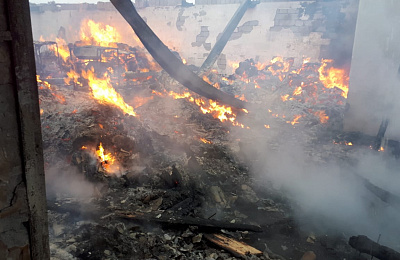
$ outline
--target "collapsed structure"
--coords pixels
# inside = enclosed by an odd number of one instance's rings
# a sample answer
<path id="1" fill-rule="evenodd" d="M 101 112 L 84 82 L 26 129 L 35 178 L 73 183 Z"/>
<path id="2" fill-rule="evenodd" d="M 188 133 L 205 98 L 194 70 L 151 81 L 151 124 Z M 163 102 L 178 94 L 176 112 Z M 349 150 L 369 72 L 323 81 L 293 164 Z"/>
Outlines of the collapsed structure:
<path id="1" fill-rule="evenodd" d="M 342 132 L 348 94 L 349 71 L 348 62 L 329 59 L 329 55 L 318 57 L 274 55 L 270 60 L 257 56 L 234 60 L 225 55 L 225 64 L 219 59 L 211 70 L 184 56 L 185 51 L 171 51 L 147 26 L 130 2 L 114 0 L 113 4 L 130 23 L 144 46 L 136 40 L 134 45 L 123 42 L 119 28 L 98 20 L 82 19 L 75 41 L 66 41 L 65 27 L 58 28 L 58 37 L 43 36 L 34 43 L 35 50 L 48 198 L 50 241 L 50 254 L 56 259 L 310 259 L 364 258 L 357 250 L 368 254 L 364 237 L 352 238 L 348 244 L 348 237 L 362 231 L 373 234 L 378 230 L 383 232 L 387 243 L 392 243 L 393 236 L 397 231 L 397 223 L 387 227 L 375 219 L 376 211 L 388 205 L 398 207 L 399 200 L 395 193 L 382 189 L 357 172 L 355 149 L 363 149 L 377 157 L 386 150 L 374 137 L 358 139 L 359 135 Z M 298 30 L 291 27 L 306 27 L 306 16 L 316 16 L 321 11 L 316 3 L 296 4 L 296 8 L 277 8 L 273 26 L 282 30 Z M 345 193 L 356 197 L 338 209 L 361 202 L 365 221 L 344 223 L 342 214 L 332 213 L 335 204 L 326 209 L 317 198 L 325 198 L 324 204 L 336 203 L 338 187 Z M 382 209 L 380 218 L 389 219 L 395 215 Z M 359 216 L 360 211 L 349 209 L 348 216 Z M 291 18 L 303 21 L 301 25 L 291 25 Z M 371 223 L 377 226 L 369 230 L 364 228 Z M 346 167 L 346 174 L 339 173 L 341 166 Z M 230 30 L 232 41 L 236 32 L 250 33 Z M 375 250 L 374 254 L 382 256 L 382 251 Z M 208 49 L 205 41 L 199 45 Z M 302 37 L 308 32 L 299 32 Z"/>

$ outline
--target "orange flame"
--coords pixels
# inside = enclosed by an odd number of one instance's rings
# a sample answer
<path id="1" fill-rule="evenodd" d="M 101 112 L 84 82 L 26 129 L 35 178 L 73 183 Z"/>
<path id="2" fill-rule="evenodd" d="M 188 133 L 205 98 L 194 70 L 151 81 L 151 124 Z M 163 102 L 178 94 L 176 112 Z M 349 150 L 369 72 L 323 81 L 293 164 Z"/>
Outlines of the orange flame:
<path id="1" fill-rule="evenodd" d="M 121 95 L 112 87 L 109 76 L 106 73 L 103 78 L 97 78 L 94 74 L 93 67 L 92 70 L 82 71 L 82 76 L 88 80 L 88 84 L 91 89 L 93 97 L 100 103 L 102 103 L 117 107 L 127 114 L 134 116 L 137 116 L 133 109 L 130 105 L 126 104 Z"/>
<path id="2" fill-rule="evenodd" d="M 319 118 L 320 122 L 323 124 L 328 122 L 329 118 L 329 116 L 327 116 L 324 110 L 320 110 L 315 112 L 314 111 L 314 115 Z"/>
<path id="3" fill-rule="evenodd" d="M 113 164 L 115 162 L 115 158 L 113 157 L 111 153 L 109 153 L 105 154 L 105 151 L 103 147 L 101 141 L 97 150 L 96 149 L 96 154 L 98 157 L 101 163 L 102 167 L 106 170 L 110 170 L 110 168 Z"/>
<path id="4" fill-rule="evenodd" d="M 294 126 L 294 125 L 299 123 L 298 120 L 302 117 L 304 116 L 301 115 L 295 115 L 293 120 L 291 121 L 286 121 L 286 123 L 289 123 Z"/>
<path id="5" fill-rule="evenodd" d="M 300 86 L 298 87 L 294 90 L 293 95 L 294 96 L 300 95 L 302 92 L 302 87 Z"/>
<path id="6" fill-rule="evenodd" d="M 212 142 L 204 138 L 200 138 L 200 140 L 204 143 L 206 143 L 211 144 Z"/>
<path id="7" fill-rule="evenodd" d="M 63 95 L 59 94 L 56 93 L 51 87 L 50 83 L 49 83 L 46 81 L 41 80 L 39 75 L 36 75 L 36 79 L 38 84 L 39 84 L 39 89 L 44 89 L 45 87 L 53 92 L 50 93 L 55 97 L 55 99 L 62 104 L 65 104 L 66 102 L 65 97 Z"/>
<path id="8" fill-rule="evenodd" d="M 90 19 L 86 19 L 82 21 L 80 33 L 81 39 L 85 44 L 91 45 L 95 45 L 107 47 L 117 47 L 116 43 L 120 41 L 121 38 L 120 35 L 115 28 L 109 25 L 106 25 L 101 22 L 97 23 Z"/>
<path id="9" fill-rule="evenodd" d="M 318 70 L 319 74 L 319 78 L 320 80 L 326 88 L 334 88 L 334 87 L 338 88 L 343 91 L 341 95 L 345 98 L 347 98 L 348 90 L 348 82 L 349 78 L 345 70 L 332 67 L 328 68 L 328 64 L 333 62 L 332 60 L 323 59 L 322 64 Z"/>

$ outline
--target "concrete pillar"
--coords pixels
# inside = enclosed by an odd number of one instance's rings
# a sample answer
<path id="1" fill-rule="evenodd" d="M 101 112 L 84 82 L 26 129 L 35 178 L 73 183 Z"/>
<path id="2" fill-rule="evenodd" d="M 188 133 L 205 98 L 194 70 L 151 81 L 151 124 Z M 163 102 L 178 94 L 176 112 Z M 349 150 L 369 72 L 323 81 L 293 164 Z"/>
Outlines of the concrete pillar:
<path id="1" fill-rule="evenodd" d="M 35 68 L 29 8 L 28 0 L 15 1 L 9 0 L 0 0 L 0 141 L 0 260 L 7 259 L 49 259 L 48 231 L 42 147 L 38 93 L 35 76 Z"/>

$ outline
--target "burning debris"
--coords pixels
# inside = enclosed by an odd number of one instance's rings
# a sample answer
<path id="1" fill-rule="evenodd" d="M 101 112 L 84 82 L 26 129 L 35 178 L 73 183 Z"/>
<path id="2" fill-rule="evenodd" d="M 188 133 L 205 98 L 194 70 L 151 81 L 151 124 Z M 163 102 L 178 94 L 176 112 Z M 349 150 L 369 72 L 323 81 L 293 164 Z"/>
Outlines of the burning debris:
<path id="1" fill-rule="evenodd" d="M 66 189 L 55 190 L 50 199 L 51 247 L 53 257 L 65 259 L 238 259 L 299 259 L 304 255 L 317 255 L 324 259 L 352 258 L 358 253 L 348 245 L 345 237 L 321 233 L 310 238 L 308 231 L 300 229 L 293 216 L 293 208 L 298 207 L 289 201 L 290 195 L 259 176 L 251 174 L 267 159 L 257 149 L 260 143 L 268 145 L 268 151 L 278 154 L 284 141 L 295 139 L 294 144 L 304 140 L 308 145 L 302 151 L 311 162 L 329 162 L 332 157 L 345 158 L 354 144 L 339 134 L 348 91 L 348 71 L 334 67 L 331 59 L 311 62 L 307 58 L 297 67 L 293 58 L 276 56 L 268 64 L 250 59 L 238 62 L 229 62 L 236 72 L 231 75 L 221 75 L 215 70 L 203 75 L 204 86 L 215 87 L 211 92 L 191 88 L 195 93 L 183 88 L 179 83 L 173 80 L 151 59 L 143 48 L 120 43 L 119 31 L 108 25 L 87 20 L 81 26 L 80 41 L 68 44 L 60 38 L 55 39 L 58 47 L 49 49 L 61 64 L 58 72 L 40 70 L 37 79 L 39 89 L 46 164 L 46 170 L 61 173 L 66 180 L 84 176 L 80 189 L 90 188 L 90 196 L 83 198 Z M 167 73 L 172 74 L 171 64 L 161 64 Z M 331 148 L 323 154 L 315 144 Z M 54 185 L 58 180 L 53 176 L 47 185 Z M 215 94 L 218 100 L 207 99 Z M 62 74 L 62 80 L 56 80 Z"/>

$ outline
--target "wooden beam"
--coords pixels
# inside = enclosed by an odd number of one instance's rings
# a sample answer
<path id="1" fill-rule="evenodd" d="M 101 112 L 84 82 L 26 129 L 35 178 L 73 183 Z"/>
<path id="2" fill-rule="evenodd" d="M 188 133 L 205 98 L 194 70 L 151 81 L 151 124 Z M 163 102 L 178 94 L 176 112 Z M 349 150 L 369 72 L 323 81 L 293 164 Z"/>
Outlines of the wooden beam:
<path id="1" fill-rule="evenodd" d="M 258 256 L 264 254 L 259 250 L 251 246 L 244 243 L 245 242 L 238 241 L 232 238 L 230 238 L 221 234 L 204 234 L 204 237 L 211 242 L 224 249 L 233 254 L 234 256 L 239 257 L 246 259 L 248 259 L 247 257 L 251 255 L 253 255 Z"/>
<path id="2" fill-rule="evenodd" d="M 356 249 L 357 250 L 362 253 L 365 253 L 378 258 L 381 260 L 399 260 L 400 258 L 400 253 L 388 247 L 384 246 L 381 245 L 373 241 L 366 236 L 361 235 L 359 236 L 354 236 L 350 237 L 349 241 L 349 245 Z"/>
<path id="3" fill-rule="evenodd" d="M 169 75 L 187 88 L 204 97 L 222 102 L 231 106 L 238 108 L 245 108 L 247 103 L 235 98 L 234 96 L 219 90 L 210 85 L 199 77 L 179 60 L 157 36 L 140 16 L 130 0 L 111 0 L 112 3 L 129 24 L 143 44 L 152 56 Z"/>

